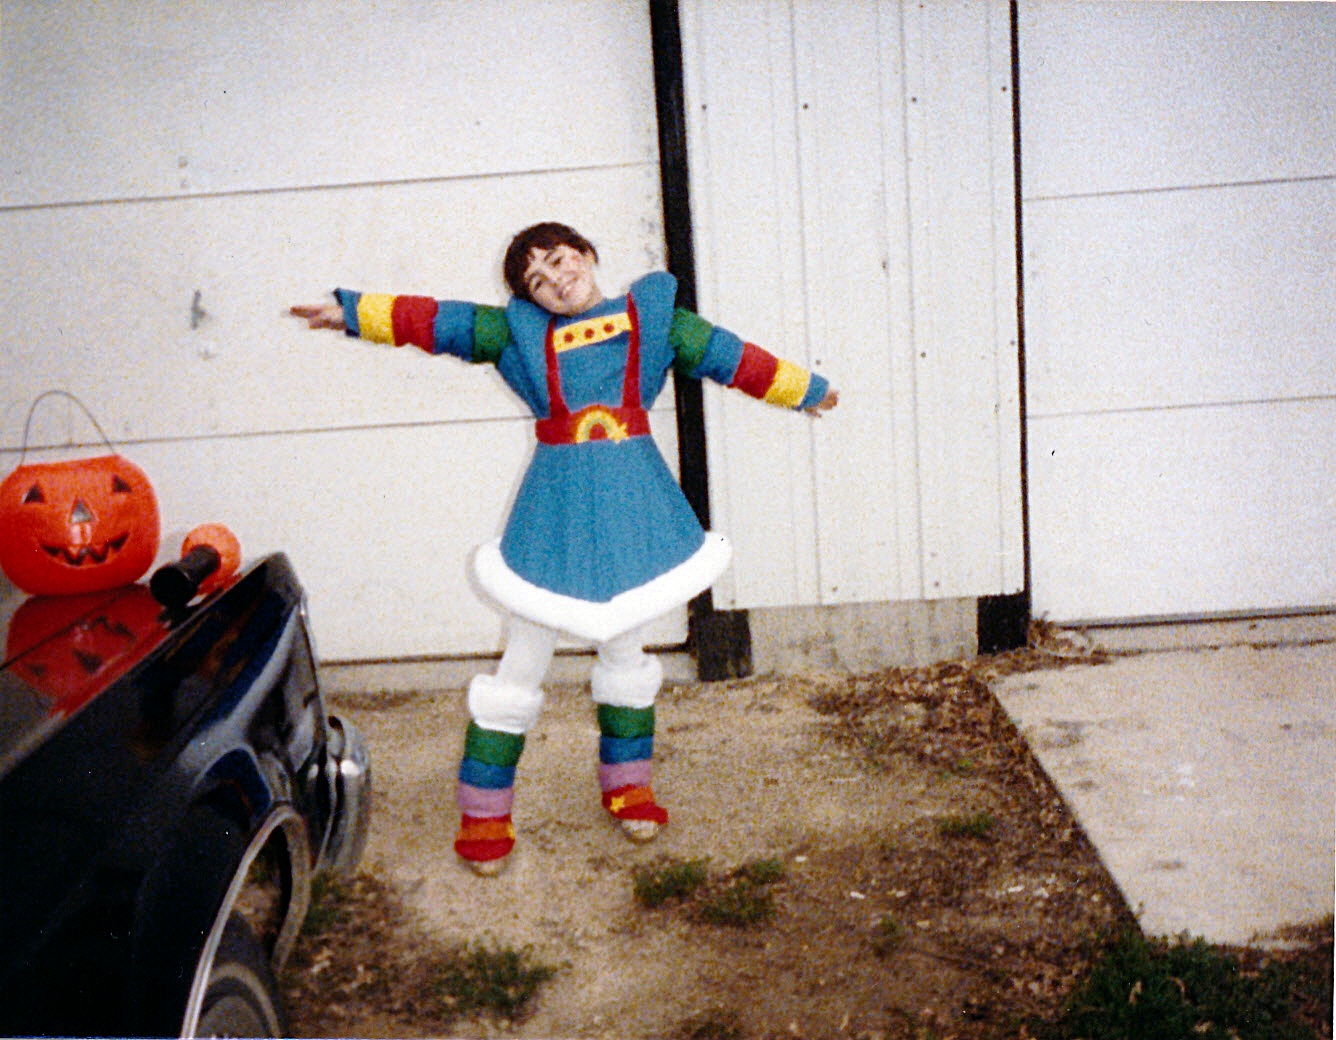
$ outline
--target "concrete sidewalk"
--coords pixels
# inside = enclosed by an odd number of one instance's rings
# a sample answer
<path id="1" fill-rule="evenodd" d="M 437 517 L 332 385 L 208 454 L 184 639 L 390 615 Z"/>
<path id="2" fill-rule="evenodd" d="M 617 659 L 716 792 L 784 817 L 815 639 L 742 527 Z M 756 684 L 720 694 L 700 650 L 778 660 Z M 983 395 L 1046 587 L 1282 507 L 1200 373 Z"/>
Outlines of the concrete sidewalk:
<path id="1" fill-rule="evenodd" d="M 1332 912 L 1336 821 L 1336 641 L 1307 644 L 1158 650 L 1117 658 L 1107 665 L 1083 665 L 1013 676 L 994 684 L 996 695 L 1070 805 L 1149 936 L 1189 934 L 1216 943 L 1264 943 L 1286 925 L 1309 923 Z"/>

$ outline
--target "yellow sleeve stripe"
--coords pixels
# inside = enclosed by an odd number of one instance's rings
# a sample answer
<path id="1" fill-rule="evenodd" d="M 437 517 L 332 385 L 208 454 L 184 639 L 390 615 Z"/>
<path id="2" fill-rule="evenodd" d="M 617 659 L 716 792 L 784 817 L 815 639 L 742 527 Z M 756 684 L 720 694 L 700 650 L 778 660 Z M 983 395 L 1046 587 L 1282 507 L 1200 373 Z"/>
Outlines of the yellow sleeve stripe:
<path id="1" fill-rule="evenodd" d="M 361 296 L 357 305 L 357 313 L 361 338 L 379 343 L 394 344 L 392 315 L 394 296 L 389 294 L 367 293 Z"/>
<path id="2" fill-rule="evenodd" d="M 780 359 L 773 379 L 764 399 L 767 403 L 788 408 L 797 408 L 802 402 L 807 391 L 809 376 L 805 369 L 785 360 Z"/>

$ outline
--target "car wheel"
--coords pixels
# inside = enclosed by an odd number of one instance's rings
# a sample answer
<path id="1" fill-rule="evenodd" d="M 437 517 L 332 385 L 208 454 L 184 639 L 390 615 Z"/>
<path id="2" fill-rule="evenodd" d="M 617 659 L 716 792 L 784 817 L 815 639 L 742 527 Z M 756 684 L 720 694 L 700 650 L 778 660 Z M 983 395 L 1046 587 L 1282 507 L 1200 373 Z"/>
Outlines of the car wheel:
<path id="1" fill-rule="evenodd" d="M 207 986 L 195 1035 L 201 1037 L 279 1037 L 284 1035 L 277 985 L 263 946 L 240 914 L 234 912 L 229 919 L 209 973 Z"/>

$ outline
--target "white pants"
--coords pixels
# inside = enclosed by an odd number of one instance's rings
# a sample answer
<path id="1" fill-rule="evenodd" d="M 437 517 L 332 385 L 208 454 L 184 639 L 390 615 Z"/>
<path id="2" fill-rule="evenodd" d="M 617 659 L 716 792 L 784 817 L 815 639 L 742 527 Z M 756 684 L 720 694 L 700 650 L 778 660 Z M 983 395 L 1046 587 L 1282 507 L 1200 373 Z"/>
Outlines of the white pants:
<path id="1" fill-rule="evenodd" d="M 537 721 L 543 702 L 542 683 L 551 664 L 559 633 L 513 615 L 508 622 L 506 646 L 495 674 L 475 676 L 470 685 L 467 702 L 471 716 L 480 728 L 525 735 Z M 597 645 L 598 658 L 590 673 L 594 702 L 628 708 L 651 708 L 664 677 L 660 660 L 644 652 L 641 630 L 636 629 Z"/>

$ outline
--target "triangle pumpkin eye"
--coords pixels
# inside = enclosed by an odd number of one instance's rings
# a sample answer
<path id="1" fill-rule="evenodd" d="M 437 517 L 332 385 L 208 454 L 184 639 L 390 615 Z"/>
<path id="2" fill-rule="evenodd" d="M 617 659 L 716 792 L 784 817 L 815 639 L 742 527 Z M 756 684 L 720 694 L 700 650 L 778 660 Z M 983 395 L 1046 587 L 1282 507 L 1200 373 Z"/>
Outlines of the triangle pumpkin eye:
<path id="1" fill-rule="evenodd" d="M 33 484 L 22 499 L 23 504 L 41 504 L 46 502 L 45 497 L 39 485 Z"/>
<path id="2" fill-rule="evenodd" d="M 118 475 L 113 476 L 112 493 L 125 494 L 131 493 L 132 489 L 128 483 Z"/>

